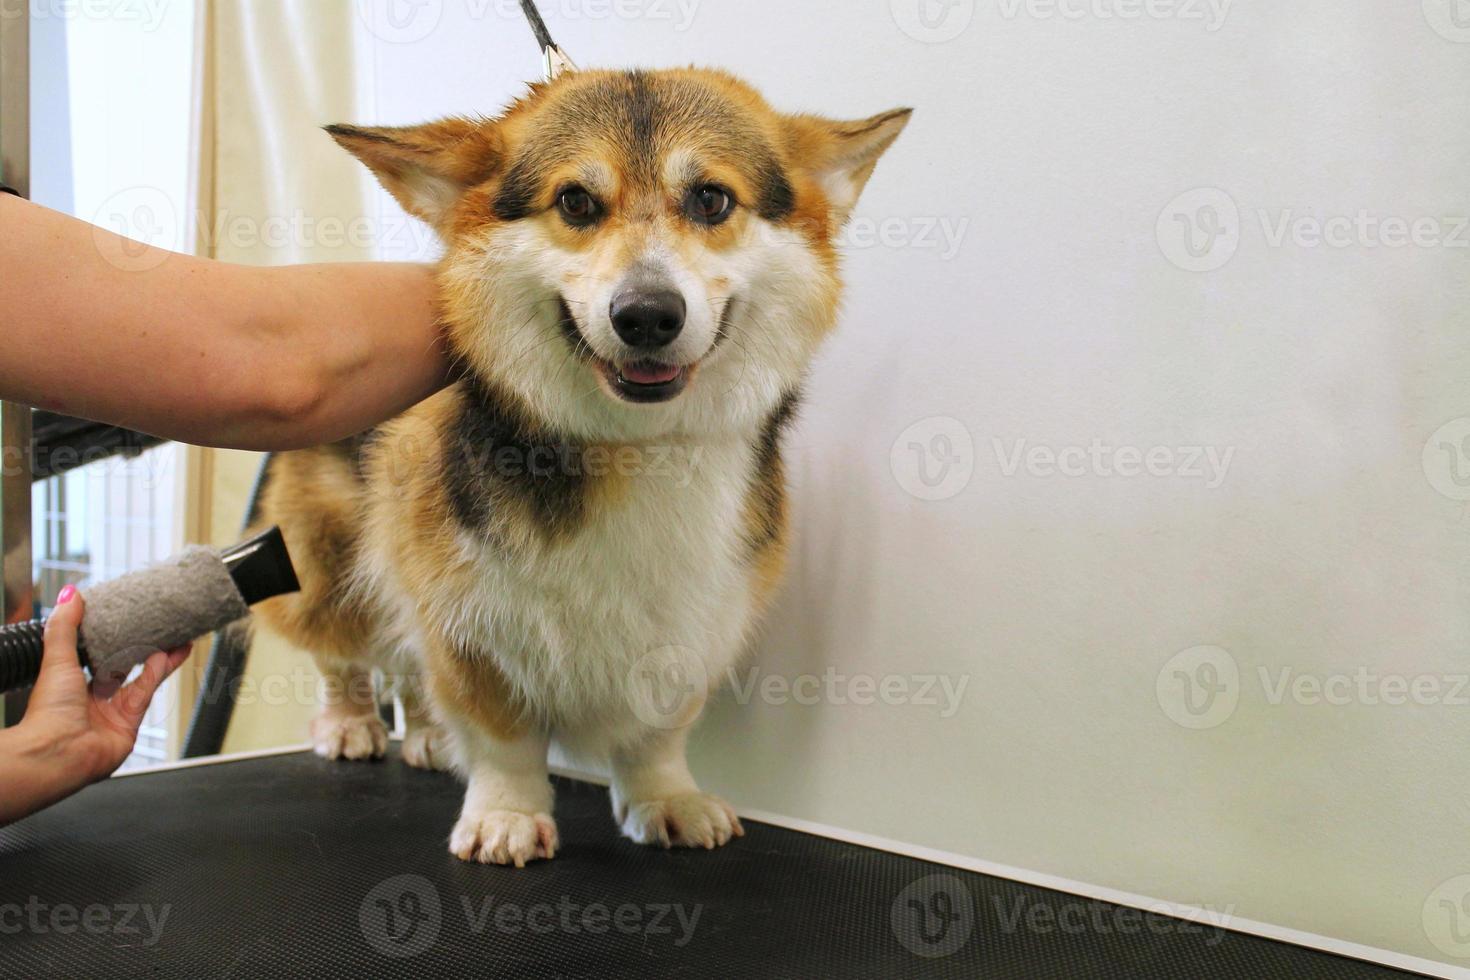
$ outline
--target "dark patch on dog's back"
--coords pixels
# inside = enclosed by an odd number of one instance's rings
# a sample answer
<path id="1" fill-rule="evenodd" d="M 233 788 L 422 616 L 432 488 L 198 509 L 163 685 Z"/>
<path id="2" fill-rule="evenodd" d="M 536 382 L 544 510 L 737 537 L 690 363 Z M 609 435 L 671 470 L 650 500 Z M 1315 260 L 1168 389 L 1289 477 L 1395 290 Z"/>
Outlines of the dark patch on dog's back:
<path id="1" fill-rule="evenodd" d="M 746 543 L 749 555 L 754 558 L 780 536 L 783 527 L 786 495 L 785 475 L 781 452 L 781 438 L 794 419 L 800 402 L 800 392 L 788 392 L 764 422 L 756 448 L 756 464 L 750 491 L 750 509 L 753 523 L 748 527 Z"/>
<path id="2" fill-rule="evenodd" d="M 509 520 L 530 519 L 545 540 L 554 540 L 578 528 L 585 512 L 587 480 L 579 445 L 536 426 L 507 393 L 476 379 L 462 383 L 458 414 L 444 436 L 441 460 L 447 497 L 456 518 L 465 528 L 503 541 Z"/>

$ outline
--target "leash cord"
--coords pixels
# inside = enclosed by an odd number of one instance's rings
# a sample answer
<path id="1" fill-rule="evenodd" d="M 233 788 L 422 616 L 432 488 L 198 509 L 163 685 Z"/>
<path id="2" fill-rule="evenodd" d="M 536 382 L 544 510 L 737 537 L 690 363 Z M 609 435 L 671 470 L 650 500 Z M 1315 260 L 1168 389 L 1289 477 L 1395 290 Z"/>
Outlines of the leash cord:
<path id="1" fill-rule="evenodd" d="M 548 30 L 542 17 L 533 0 L 520 0 L 520 5 L 543 52 L 558 48 Z"/>

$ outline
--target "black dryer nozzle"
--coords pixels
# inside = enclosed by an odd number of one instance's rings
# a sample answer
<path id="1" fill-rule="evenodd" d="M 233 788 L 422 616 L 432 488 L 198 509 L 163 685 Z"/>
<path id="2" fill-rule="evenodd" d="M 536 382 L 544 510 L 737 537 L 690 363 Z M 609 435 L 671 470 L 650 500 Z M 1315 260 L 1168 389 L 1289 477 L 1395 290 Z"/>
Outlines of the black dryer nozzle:
<path id="1" fill-rule="evenodd" d="M 299 591 L 300 584 L 279 527 L 272 527 L 255 537 L 223 551 L 220 556 L 247 606 L 281 595 Z"/>

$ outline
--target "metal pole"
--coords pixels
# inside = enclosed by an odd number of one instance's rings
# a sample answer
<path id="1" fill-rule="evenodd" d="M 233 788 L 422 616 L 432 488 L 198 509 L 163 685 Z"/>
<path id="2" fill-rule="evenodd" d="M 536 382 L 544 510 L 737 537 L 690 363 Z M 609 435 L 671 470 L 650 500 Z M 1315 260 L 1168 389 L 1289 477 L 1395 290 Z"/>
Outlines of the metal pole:
<path id="1" fill-rule="evenodd" d="M 33 611 L 33 585 L 31 543 L 31 409 L 25 406 L 0 402 L 0 553 L 3 557 L 3 620 L 8 623 L 31 618 Z M 8 6 L 0 18 L 0 169 L 0 179 L 27 197 L 30 191 L 29 68 L 29 3 Z M 0 723 L 14 720 L 23 708 L 22 699 L 8 699 Z"/>

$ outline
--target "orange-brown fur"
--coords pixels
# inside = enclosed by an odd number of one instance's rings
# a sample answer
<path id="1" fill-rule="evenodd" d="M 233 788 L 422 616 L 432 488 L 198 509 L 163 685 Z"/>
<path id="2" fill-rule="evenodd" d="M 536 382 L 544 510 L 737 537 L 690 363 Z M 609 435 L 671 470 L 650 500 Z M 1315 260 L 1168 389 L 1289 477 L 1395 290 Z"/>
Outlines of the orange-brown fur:
<path id="1" fill-rule="evenodd" d="M 251 528 L 252 533 L 269 524 L 281 525 L 301 583 L 301 591 L 263 603 L 256 609 L 269 625 L 319 656 L 351 660 L 359 657 L 370 636 L 369 618 L 361 604 L 350 595 L 348 579 L 362 530 L 357 480 L 345 455 L 329 446 L 280 455 L 272 460 L 270 479 L 262 490 L 260 513 L 264 517 Z"/>

